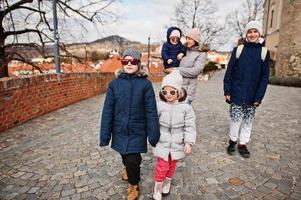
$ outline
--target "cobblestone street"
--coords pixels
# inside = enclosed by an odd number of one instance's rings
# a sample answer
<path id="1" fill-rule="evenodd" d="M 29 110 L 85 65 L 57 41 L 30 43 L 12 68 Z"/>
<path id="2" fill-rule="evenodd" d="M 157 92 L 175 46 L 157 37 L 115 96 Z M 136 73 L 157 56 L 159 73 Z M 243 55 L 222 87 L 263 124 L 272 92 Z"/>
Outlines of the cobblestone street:
<path id="1" fill-rule="evenodd" d="M 175 177 L 172 182 L 171 194 L 163 199 L 170 200 L 206 199 L 210 200 L 221 199 L 301 199 L 301 183 L 300 179 L 301 161 L 301 88 L 284 87 L 269 85 L 268 90 L 262 104 L 257 111 L 250 142 L 248 146 L 252 156 L 248 159 L 244 159 L 237 153 L 233 156 L 229 156 L 226 152 L 228 141 L 228 105 L 224 101 L 222 86 L 224 71 L 218 71 L 208 82 L 200 81 L 198 89 L 198 98 L 193 104 L 197 117 L 197 142 L 193 149 L 193 153 L 179 163 Z M 100 95 L 74 104 L 45 115 L 0 133 L 0 199 L 60 199 L 64 200 L 73 199 L 106 199 L 115 200 L 126 199 L 126 193 L 127 183 L 121 180 L 121 172 L 123 168 L 120 155 L 108 147 L 102 148 L 98 147 L 99 139 L 99 128 L 100 116 L 104 95 Z M 155 160 L 151 152 L 151 147 L 149 144 L 149 153 L 143 154 L 141 190 L 140 200 L 151 199 L 153 186 L 153 171 Z M 160 83 L 154 85 L 158 91 Z"/>

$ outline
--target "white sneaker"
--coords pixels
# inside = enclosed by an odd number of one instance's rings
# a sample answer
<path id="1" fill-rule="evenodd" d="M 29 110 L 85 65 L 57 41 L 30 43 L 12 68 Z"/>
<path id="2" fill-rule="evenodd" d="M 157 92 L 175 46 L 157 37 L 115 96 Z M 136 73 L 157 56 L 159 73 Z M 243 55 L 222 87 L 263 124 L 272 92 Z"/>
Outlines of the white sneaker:
<path id="1" fill-rule="evenodd" d="M 167 177 L 166 178 L 163 183 L 162 191 L 162 195 L 165 196 L 169 195 L 170 192 L 171 182 L 172 179 Z"/>
<path id="2" fill-rule="evenodd" d="M 162 200 L 162 190 L 163 182 L 155 182 L 154 190 L 153 199 L 156 200 Z"/>

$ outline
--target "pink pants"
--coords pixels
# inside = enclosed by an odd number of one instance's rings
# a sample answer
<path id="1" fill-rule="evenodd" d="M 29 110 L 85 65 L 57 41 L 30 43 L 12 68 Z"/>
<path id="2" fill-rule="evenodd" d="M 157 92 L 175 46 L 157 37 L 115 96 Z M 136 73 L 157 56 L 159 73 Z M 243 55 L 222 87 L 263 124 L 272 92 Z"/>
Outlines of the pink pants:
<path id="1" fill-rule="evenodd" d="M 166 177 L 170 178 L 174 177 L 173 176 L 176 168 L 177 160 L 172 160 L 171 156 L 169 153 L 168 161 L 166 161 L 163 159 L 158 157 L 158 158 L 154 173 L 154 178 L 156 182 L 163 182 Z"/>

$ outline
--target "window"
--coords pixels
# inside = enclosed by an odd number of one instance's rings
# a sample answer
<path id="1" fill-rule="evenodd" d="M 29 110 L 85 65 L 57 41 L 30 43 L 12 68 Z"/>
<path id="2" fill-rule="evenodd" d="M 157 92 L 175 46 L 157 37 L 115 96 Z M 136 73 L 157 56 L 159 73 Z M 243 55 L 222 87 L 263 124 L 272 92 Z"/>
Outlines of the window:
<path id="1" fill-rule="evenodd" d="M 273 27 L 273 22 L 274 14 L 274 10 L 271 10 L 271 14 L 270 23 L 270 28 Z"/>

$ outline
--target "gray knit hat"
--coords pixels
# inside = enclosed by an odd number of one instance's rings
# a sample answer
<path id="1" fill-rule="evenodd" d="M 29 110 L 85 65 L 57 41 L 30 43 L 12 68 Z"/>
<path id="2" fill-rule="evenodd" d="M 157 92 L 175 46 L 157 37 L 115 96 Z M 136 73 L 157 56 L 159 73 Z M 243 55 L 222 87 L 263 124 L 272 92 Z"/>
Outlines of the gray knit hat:
<path id="1" fill-rule="evenodd" d="M 133 48 L 128 48 L 130 49 L 126 49 L 123 53 L 123 57 L 122 55 L 123 59 L 125 56 L 130 56 L 134 58 L 134 59 L 141 60 L 141 56 L 142 56 L 141 54 L 137 49 Z"/>

